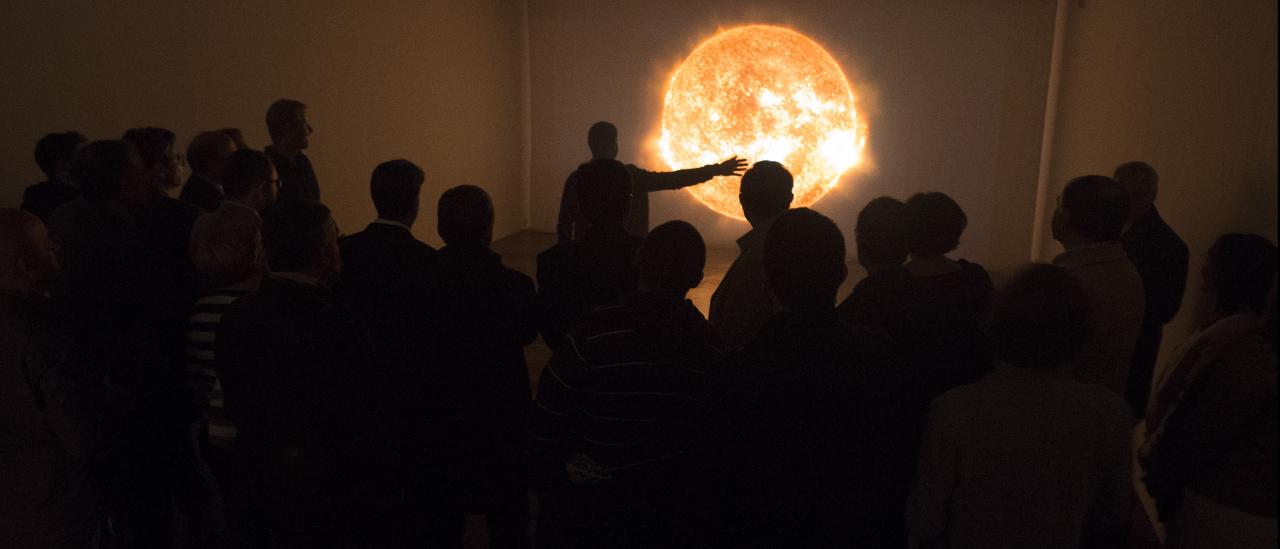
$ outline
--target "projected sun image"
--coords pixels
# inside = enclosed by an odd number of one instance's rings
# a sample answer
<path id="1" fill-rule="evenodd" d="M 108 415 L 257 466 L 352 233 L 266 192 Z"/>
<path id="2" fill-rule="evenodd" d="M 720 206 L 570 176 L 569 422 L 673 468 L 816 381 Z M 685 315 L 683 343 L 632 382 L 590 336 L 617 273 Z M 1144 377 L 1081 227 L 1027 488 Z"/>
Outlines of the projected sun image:
<path id="1" fill-rule="evenodd" d="M 661 121 L 660 153 L 673 170 L 709 164 L 737 155 L 752 162 L 771 159 L 780 162 L 794 174 L 794 207 L 812 205 L 839 182 L 841 174 L 860 162 L 866 139 L 866 126 L 859 120 L 851 87 L 838 64 L 820 45 L 798 32 L 774 26 L 754 25 L 725 30 L 703 42 L 683 61 L 672 76 L 665 97 Z M 738 197 L 738 177 L 718 177 L 708 183 L 687 188 L 698 200 L 723 215 L 743 219 Z"/>

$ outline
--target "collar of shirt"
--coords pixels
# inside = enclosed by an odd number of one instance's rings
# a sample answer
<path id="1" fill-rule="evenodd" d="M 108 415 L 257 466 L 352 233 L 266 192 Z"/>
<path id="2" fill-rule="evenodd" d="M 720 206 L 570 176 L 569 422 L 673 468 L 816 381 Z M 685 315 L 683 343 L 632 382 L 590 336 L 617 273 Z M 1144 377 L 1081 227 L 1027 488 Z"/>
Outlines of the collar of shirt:
<path id="1" fill-rule="evenodd" d="M 304 284 L 315 287 L 320 287 L 321 285 L 319 279 L 304 273 L 296 272 L 278 272 L 274 271 L 270 273 L 272 276 Z"/>
<path id="2" fill-rule="evenodd" d="M 760 222 L 736 241 L 743 255 L 750 249 L 758 249 L 762 251 L 762 244 L 770 228 L 776 219 L 775 217 Z"/>
<path id="3" fill-rule="evenodd" d="M 1089 245 L 1065 251 L 1054 258 L 1053 264 L 1068 270 L 1072 270 L 1092 264 L 1127 261 L 1128 257 L 1122 245 L 1118 240 Z"/>
<path id="4" fill-rule="evenodd" d="M 256 216 L 260 215 L 259 214 L 256 209 L 242 203 L 232 200 L 228 199 L 224 200 L 224 204 L 249 210 L 251 212 Z"/>
<path id="5" fill-rule="evenodd" d="M 398 221 L 382 218 L 378 218 L 371 222 L 373 224 L 386 225 L 390 226 L 399 227 L 407 231 L 412 232 L 411 227 L 405 224 Z"/>
<path id="6" fill-rule="evenodd" d="M 221 193 L 225 194 L 225 190 L 221 184 L 208 177 L 200 173 L 196 173 L 195 176 L 206 182 L 211 185 L 215 188 Z"/>

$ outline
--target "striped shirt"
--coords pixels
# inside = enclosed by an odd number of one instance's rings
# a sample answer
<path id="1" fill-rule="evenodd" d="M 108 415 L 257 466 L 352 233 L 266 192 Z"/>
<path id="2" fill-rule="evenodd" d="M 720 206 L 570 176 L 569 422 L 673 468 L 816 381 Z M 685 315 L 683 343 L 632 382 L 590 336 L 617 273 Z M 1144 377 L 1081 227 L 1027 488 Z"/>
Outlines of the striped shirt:
<path id="1" fill-rule="evenodd" d="M 214 367 L 216 336 L 223 314 L 232 303 L 251 292 L 240 290 L 220 289 L 199 299 L 195 304 L 189 320 L 186 342 L 186 351 L 188 370 L 188 383 L 194 394 L 207 396 L 207 414 L 203 419 L 207 420 L 209 442 L 217 447 L 230 448 L 236 436 L 236 428 L 225 413 L 222 387 Z"/>
<path id="2" fill-rule="evenodd" d="M 537 397 L 530 414 L 529 427 L 538 479 L 551 484 L 604 487 L 634 486 L 682 455 L 693 439 L 699 391 L 708 365 L 720 356 L 719 342 L 706 320 L 688 301 L 673 302 L 640 290 L 611 305 L 596 308 L 579 320 L 541 375 Z"/>

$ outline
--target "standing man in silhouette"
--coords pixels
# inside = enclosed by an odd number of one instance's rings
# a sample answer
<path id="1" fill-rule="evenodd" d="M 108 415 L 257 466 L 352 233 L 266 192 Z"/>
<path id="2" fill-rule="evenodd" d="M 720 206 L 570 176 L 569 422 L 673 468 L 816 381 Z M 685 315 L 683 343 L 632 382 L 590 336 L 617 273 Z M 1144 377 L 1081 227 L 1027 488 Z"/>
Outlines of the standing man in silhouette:
<path id="1" fill-rule="evenodd" d="M 720 163 L 670 172 L 651 172 L 630 164 L 624 165 L 632 177 L 632 196 L 624 225 L 628 233 L 641 239 L 648 232 L 649 214 L 648 193 L 665 190 L 675 190 L 701 183 L 717 176 L 735 176 L 741 174 L 747 163 L 736 156 Z M 557 242 L 564 242 L 581 238 L 589 221 L 577 201 L 578 171 L 574 171 L 565 182 L 557 225 Z M 591 151 L 593 160 L 615 160 L 619 150 L 617 128 L 611 122 L 601 121 L 592 125 L 588 133 L 588 145 Z"/>
<path id="2" fill-rule="evenodd" d="M 737 240 L 741 253 L 724 276 L 710 301 L 709 321 L 717 329 L 724 341 L 726 349 L 733 350 L 744 346 L 774 313 L 774 305 L 765 281 L 763 258 L 764 242 L 774 220 L 788 209 L 793 198 L 793 177 L 781 164 L 773 161 L 757 162 L 742 178 L 739 197 L 744 213 L 752 229 Z"/>
<path id="3" fill-rule="evenodd" d="M 306 105 L 298 101 L 290 99 L 279 99 L 271 105 L 266 116 L 266 122 L 272 143 L 266 147 L 265 151 L 271 159 L 276 168 L 281 180 L 280 198 L 283 201 L 296 199 L 321 200 L 318 181 L 310 160 L 303 152 L 309 145 L 309 136 L 313 130 L 306 118 Z"/>
<path id="4" fill-rule="evenodd" d="M 1158 189 L 1158 173 L 1149 165 L 1139 160 L 1120 165 L 1115 169 L 1114 177 L 1129 196 L 1130 208 L 1126 231 L 1120 240 L 1143 281 L 1145 292 L 1146 306 L 1125 397 L 1137 419 L 1144 417 L 1164 326 L 1179 312 L 1188 276 L 1189 252 L 1185 243 L 1162 218 L 1155 205 Z"/>

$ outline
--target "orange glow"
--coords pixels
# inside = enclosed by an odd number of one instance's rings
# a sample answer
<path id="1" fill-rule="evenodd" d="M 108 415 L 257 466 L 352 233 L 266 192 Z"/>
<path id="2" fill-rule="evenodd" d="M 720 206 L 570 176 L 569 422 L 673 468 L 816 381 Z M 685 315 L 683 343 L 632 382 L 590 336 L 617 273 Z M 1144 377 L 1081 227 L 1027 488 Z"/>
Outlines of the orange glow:
<path id="1" fill-rule="evenodd" d="M 795 175 L 793 207 L 812 205 L 836 185 L 844 172 L 860 163 L 867 136 L 866 125 L 859 120 L 851 87 L 838 64 L 818 43 L 795 31 L 775 26 L 753 25 L 722 31 L 698 45 L 673 73 L 665 97 L 661 123 L 660 153 L 673 170 L 714 163 L 736 155 L 753 162 L 772 159 L 781 163 Z M 708 183 L 687 188 L 701 203 L 726 216 L 744 219 L 738 199 L 739 178 L 719 176 Z"/>

